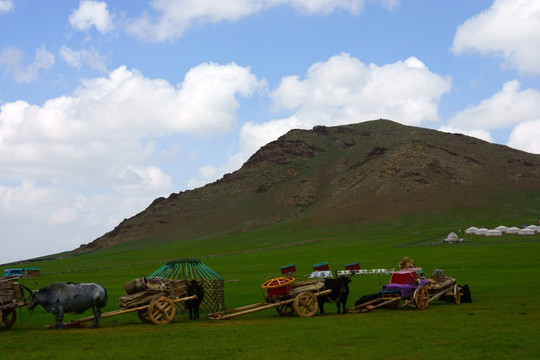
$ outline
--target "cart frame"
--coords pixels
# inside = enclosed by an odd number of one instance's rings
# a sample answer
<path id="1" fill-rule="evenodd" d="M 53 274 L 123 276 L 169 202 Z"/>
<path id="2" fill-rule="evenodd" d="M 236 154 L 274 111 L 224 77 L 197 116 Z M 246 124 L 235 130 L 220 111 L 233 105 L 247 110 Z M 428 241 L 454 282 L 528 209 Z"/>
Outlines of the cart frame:
<path id="1" fill-rule="evenodd" d="M 315 314 L 318 308 L 318 297 L 328 295 L 333 291 L 331 290 L 314 291 L 304 291 L 294 296 L 286 295 L 267 298 L 266 302 L 254 304 L 218 312 L 209 313 L 207 318 L 214 320 L 220 320 L 227 319 L 273 308 L 282 316 L 290 316 L 295 313 L 302 317 L 310 317 Z"/>
<path id="2" fill-rule="evenodd" d="M 112 317 L 134 312 L 137 312 L 140 319 L 143 323 L 152 323 L 158 325 L 168 324 L 174 319 L 176 312 L 176 308 L 180 302 L 197 299 L 197 295 L 194 295 L 175 299 L 165 296 L 161 296 L 154 299 L 148 304 L 138 306 L 130 308 L 117 310 L 100 314 L 100 319 Z M 80 319 L 72 320 L 63 324 L 64 328 L 84 327 L 83 323 L 93 321 L 94 317 L 92 316 Z M 48 329 L 54 328 L 54 325 L 46 325 L 45 328 Z"/>

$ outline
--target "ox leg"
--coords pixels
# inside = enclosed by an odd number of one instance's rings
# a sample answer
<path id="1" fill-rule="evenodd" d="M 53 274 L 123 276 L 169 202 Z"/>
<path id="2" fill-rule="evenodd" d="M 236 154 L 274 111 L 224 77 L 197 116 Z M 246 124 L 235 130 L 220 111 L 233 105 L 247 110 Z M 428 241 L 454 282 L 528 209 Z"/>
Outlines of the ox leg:
<path id="1" fill-rule="evenodd" d="M 95 303 L 93 307 L 94 319 L 92 323 L 91 328 L 98 328 L 99 326 L 99 320 L 101 315 L 101 311 L 98 305 L 96 304 Z"/>
<path id="2" fill-rule="evenodd" d="M 338 314 L 343 313 L 343 314 L 347 313 L 345 311 L 346 307 L 345 302 L 342 301 L 337 303 L 338 310 Z"/>
<path id="3" fill-rule="evenodd" d="M 319 297 L 318 302 L 319 307 L 320 311 L 320 314 L 324 314 L 325 313 L 324 310 L 324 305 L 325 301 Z"/>
<path id="4" fill-rule="evenodd" d="M 346 301 L 345 299 L 342 303 L 342 313 L 344 314 L 348 313 L 346 311 Z"/>
<path id="5" fill-rule="evenodd" d="M 55 327 L 57 329 L 63 329 L 63 320 L 64 312 L 63 308 L 60 308 L 55 314 L 55 318 L 56 322 Z"/>
<path id="6" fill-rule="evenodd" d="M 194 318 L 197 319 L 199 318 L 199 305 L 196 305 L 194 313 Z"/>

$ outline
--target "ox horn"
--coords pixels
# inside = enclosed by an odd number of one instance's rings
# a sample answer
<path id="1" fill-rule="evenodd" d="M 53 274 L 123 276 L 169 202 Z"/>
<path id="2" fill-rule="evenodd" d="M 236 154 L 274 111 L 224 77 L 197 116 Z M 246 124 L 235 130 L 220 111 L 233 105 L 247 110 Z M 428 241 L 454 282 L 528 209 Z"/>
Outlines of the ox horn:
<path id="1" fill-rule="evenodd" d="M 39 288 L 38 290 L 42 290 L 42 285 L 38 283 L 35 281 L 34 281 Z"/>
<path id="2" fill-rule="evenodd" d="M 23 284 L 19 284 L 22 288 L 26 290 L 31 294 L 32 292 L 33 291 L 24 285 Z"/>

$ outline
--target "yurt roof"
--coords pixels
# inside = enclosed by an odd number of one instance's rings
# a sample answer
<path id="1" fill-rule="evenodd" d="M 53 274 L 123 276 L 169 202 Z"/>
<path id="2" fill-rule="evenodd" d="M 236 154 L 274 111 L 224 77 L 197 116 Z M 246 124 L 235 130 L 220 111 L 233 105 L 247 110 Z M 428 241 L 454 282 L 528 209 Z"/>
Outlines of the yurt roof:
<path id="1" fill-rule="evenodd" d="M 191 259 L 177 259 L 166 263 L 149 276 L 147 277 L 158 277 L 158 276 L 170 279 L 181 279 L 214 280 L 225 280 L 219 275 L 199 260 Z"/>
<path id="2" fill-rule="evenodd" d="M 503 231 L 509 228 L 503 225 L 501 225 L 497 227 L 496 226 L 495 230 Z"/>

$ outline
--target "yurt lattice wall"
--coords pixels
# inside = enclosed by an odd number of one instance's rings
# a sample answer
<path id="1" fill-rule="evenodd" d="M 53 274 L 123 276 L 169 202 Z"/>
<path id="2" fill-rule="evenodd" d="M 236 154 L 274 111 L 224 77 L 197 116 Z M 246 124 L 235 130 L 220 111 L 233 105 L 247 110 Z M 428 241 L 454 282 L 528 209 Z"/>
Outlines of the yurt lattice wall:
<path id="1" fill-rule="evenodd" d="M 168 262 L 153 273 L 148 277 L 162 277 L 174 280 L 183 279 L 190 280 L 194 279 L 202 283 L 205 291 L 204 298 L 200 306 L 200 310 L 208 312 L 219 311 L 225 310 L 224 279 L 219 275 L 199 260 L 189 259 L 178 259 L 173 261 Z"/>

